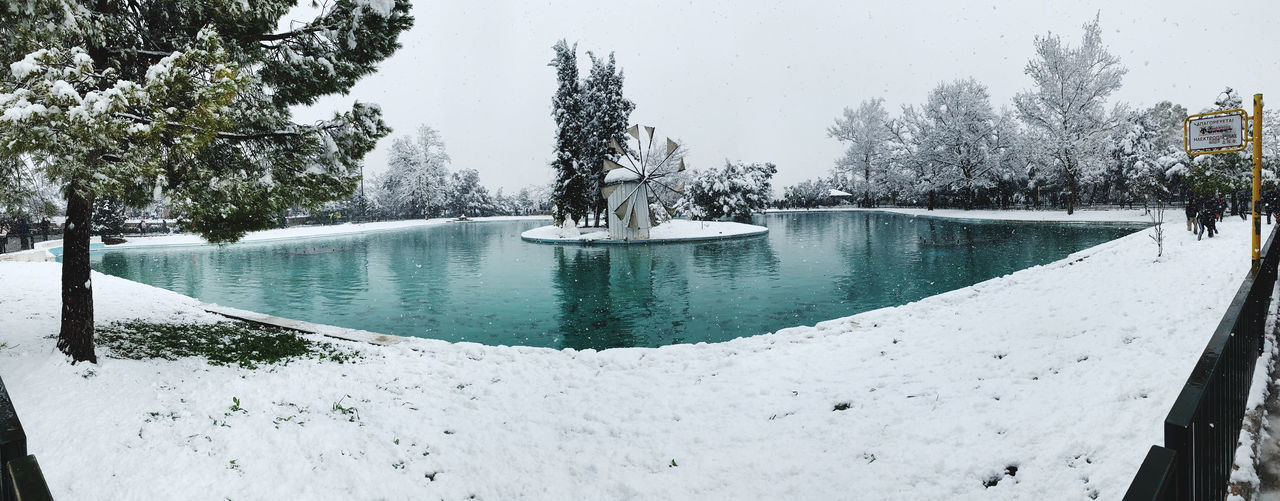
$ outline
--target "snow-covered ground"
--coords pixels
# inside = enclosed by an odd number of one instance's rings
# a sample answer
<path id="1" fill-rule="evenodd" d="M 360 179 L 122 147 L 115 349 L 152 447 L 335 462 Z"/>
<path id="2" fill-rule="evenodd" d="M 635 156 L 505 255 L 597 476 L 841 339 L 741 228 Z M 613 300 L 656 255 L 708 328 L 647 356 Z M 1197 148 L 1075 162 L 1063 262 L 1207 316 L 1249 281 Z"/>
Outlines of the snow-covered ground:
<path id="1" fill-rule="evenodd" d="M 249 233 L 240 241 L 249 242 L 280 240 L 289 240 L 308 237 L 320 237 L 338 235 L 392 230 L 413 227 L 447 224 L 465 224 L 472 222 L 522 220 L 549 220 L 551 216 L 501 216 L 493 217 L 471 218 L 471 221 L 459 222 L 452 218 L 418 219 L 357 223 L 348 223 L 332 225 L 309 225 L 267 230 Z M 179 234 L 153 234 L 141 236 L 129 235 L 126 243 L 111 247 L 120 248 L 151 246 L 196 245 L 208 244 L 205 240 L 198 235 L 183 233 Z"/>
<path id="2" fill-rule="evenodd" d="M 975 210 L 941 209 L 929 210 L 921 208 L 877 208 L 833 207 L 831 208 L 775 210 L 766 211 L 770 213 L 841 211 L 866 211 L 889 212 L 909 215 L 959 219 L 1017 221 L 1068 222 L 1093 223 L 1106 222 L 1129 223 L 1152 223 L 1151 216 L 1142 209 L 1077 210 L 1071 216 L 1061 209 L 1047 210 Z M 1185 218 L 1181 207 L 1170 207 L 1165 209 L 1165 222 L 1183 222 Z"/>
<path id="3" fill-rule="evenodd" d="M 691 241 L 731 238 L 763 234 L 769 232 L 767 227 L 734 222 L 716 221 L 697 221 L 674 219 L 653 227 L 650 231 L 650 238 L 644 243 Z M 549 242 L 585 242 L 610 241 L 608 229 L 589 228 L 561 227 L 549 225 L 528 230 L 522 233 L 522 238 L 529 240 Z"/>
<path id="4" fill-rule="evenodd" d="M 309 361 L 256 370 L 210 366 L 198 360 L 136 361 L 106 358 L 97 366 L 69 366 L 53 345 L 58 326 L 58 266 L 50 263 L 0 263 L 0 370 L 56 498 L 63 499 L 730 499 L 1120 499 L 1149 446 L 1162 441 L 1161 422 L 1248 267 L 1248 225 L 1229 217 L 1217 238 L 1195 241 L 1178 220 L 1167 226 L 1164 258 L 1157 259 L 1148 230 L 1074 254 L 1068 258 L 909 304 L 725 343 L 590 351 L 456 344 L 414 339 L 387 347 L 341 343 L 365 357 L 356 364 Z M 192 298 L 95 273 L 97 320 L 213 321 Z M 230 411 L 235 397 L 244 411 Z"/>

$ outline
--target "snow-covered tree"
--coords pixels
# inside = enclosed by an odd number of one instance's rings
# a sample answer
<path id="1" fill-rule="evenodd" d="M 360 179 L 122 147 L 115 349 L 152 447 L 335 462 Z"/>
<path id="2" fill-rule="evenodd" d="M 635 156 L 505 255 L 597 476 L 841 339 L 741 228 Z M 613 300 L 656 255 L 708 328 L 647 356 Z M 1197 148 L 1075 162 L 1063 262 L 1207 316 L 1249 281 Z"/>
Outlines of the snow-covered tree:
<path id="1" fill-rule="evenodd" d="M 619 154 L 610 147 L 610 139 L 621 145 L 626 145 L 629 116 L 636 106 L 622 95 L 623 73 L 616 67 L 615 56 L 611 52 L 606 60 L 588 52 L 592 65 L 588 78 L 582 83 L 583 119 L 582 158 L 579 165 L 585 177 L 590 178 L 589 195 L 596 223 L 598 227 L 607 203 L 600 194 L 604 179 L 603 159 L 619 160 Z"/>
<path id="2" fill-rule="evenodd" d="M 450 215 L 458 217 L 471 216 L 481 216 L 492 215 L 494 208 L 493 201 L 485 187 L 480 184 L 478 171 L 471 169 L 464 169 L 452 174 L 448 199 L 448 206 Z"/>
<path id="3" fill-rule="evenodd" d="M 768 206 L 772 196 L 771 178 L 778 171 L 773 163 L 733 163 L 727 161 L 722 169 L 713 169 L 696 175 L 686 189 L 687 202 L 680 205 L 688 208 L 689 215 L 696 219 L 706 220 L 724 218 L 749 218 L 753 212 L 762 210 Z"/>
<path id="4" fill-rule="evenodd" d="M 286 31 L 275 31 L 295 2 L 232 2 L 221 0 L 181 0 L 158 2 L 47 1 L 8 2 L 0 6 L 0 55 L 9 71 L 0 75 L 0 158 L 28 157 L 44 177 L 60 187 L 68 202 L 62 277 L 62 326 L 57 347 L 76 361 L 96 361 L 93 343 L 93 312 L 88 253 L 93 200 L 109 195 L 136 208 L 166 196 L 185 218 L 183 225 L 216 242 L 234 241 L 248 231 L 270 227 L 285 207 L 314 205 L 349 195 L 359 179 L 359 161 L 388 131 L 377 107 L 360 103 L 317 124 L 294 124 L 289 107 L 314 103 L 322 96 L 346 92 L 399 47 L 397 37 L 412 25 L 409 0 L 338 0 L 321 5 L 315 18 L 292 26 Z"/>
<path id="5" fill-rule="evenodd" d="M 24 159 L 16 157 L 0 157 L 0 220 L 28 218 L 33 220 L 57 215 L 64 207 L 56 185 L 51 183 L 38 172 L 34 165 Z"/>
<path id="6" fill-rule="evenodd" d="M 924 118 L 922 134 L 921 161 L 932 165 L 931 169 L 940 179 L 934 182 L 934 187 L 945 186 L 955 191 L 965 209 L 972 209 L 978 191 L 992 188 L 997 184 L 992 172 L 999 166 L 999 157 L 1004 146 L 997 128 L 1000 122 L 991 107 L 986 87 L 971 78 L 950 83 L 939 84 L 930 94 L 923 111 Z"/>
<path id="7" fill-rule="evenodd" d="M 1109 182 L 1120 199 L 1139 200 L 1145 202 L 1167 202 L 1170 198 L 1167 173 L 1180 171 L 1186 157 L 1180 146 L 1175 146 L 1170 135 L 1166 102 L 1149 109 L 1136 112 L 1127 112 L 1117 129 L 1112 156 L 1114 161 Z"/>
<path id="8" fill-rule="evenodd" d="M 1068 214 L 1073 213 L 1079 194 L 1081 180 L 1104 169 L 1107 140 L 1116 124 L 1104 110 L 1105 99 L 1121 87 L 1122 77 L 1127 71 L 1102 43 L 1099 19 L 1084 26 L 1084 35 L 1079 47 L 1071 47 L 1054 34 L 1035 38 L 1036 57 L 1028 62 L 1025 71 L 1035 82 L 1036 89 L 1018 94 L 1014 101 L 1020 117 L 1039 141 L 1043 141 L 1051 158 L 1054 171 L 1064 187 Z"/>
<path id="9" fill-rule="evenodd" d="M 445 209 L 448 186 L 448 165 L 451 160 L 445 150 L 445 144 L 436 130 L 423 124 L 414 135 L 397 137 L 392 143 L 388 153 L 388 170 L 377 180 L 379 205 L 395 216 L 406 218 L 427 218 L 440 215 Z"/>
<path id="10" fill-rule="evenodd" d="M 492 196 L 492 205 L 490 213 L 485 215 L 498 216 L 520 215 L 521 210 L 516 196 L 510 196 L 505 194 L 503 189 L 499 188 Z"/>
<path id="11" fill-rule="evenodd" d="M 576 44 L 571 46 L 564 40 L 560 40 L 552 47 L 556 55 L 548 65 L 556 69 L 558 86 L 552 100 L 552 115 L 556 123 L 556 158 L 551 162 L 557 177 L 552 197 L 554 204 L 553 218 L 557 225 L 566 220 L 579 221 L 584 219 L 590 211 L 592 202 L 590 197 L 595 173 L 581 165 L 584 150 L 583 139 L 586 126 L 584 122 L 584 98 L 578 75 Z"/>
<path id="12" fill-rule="evenodd" d="M 100 236 L 119 235 L 123 234 L 125 219 L 125 206 L 113 197 L 104 196 L 95 199 L 93 203 L 93 213 L 91 219 L 91 234 Z"/>
<path id="13" fill-rule="evenodd" d="M 789 206 L 794 207 L 811 208 L 819 205 L 825 202 L 831 198 L 832 185 L 828 180 L 820 178 L 819 179 L 807 180 L 792 186 L 786 188 L 784 192 L 784 199 Z"/>
<path id="14" fill-rule="evenodd" d="M 875 98 L 862 102 L 858 109 L 845 108 L 842 117 L 836 119 L 836 124 L 828 128 L 828 136 L 848 145 L 844 156 L 836 161 L 837 170 L 846 173 L 855 185 L 846 187 L 861 192 L 863 196 L 863 206 L 871 206 L 877 186 L 883 186 L 881 177 L 885 172 L 886 151 L 890 133 L 888 128 L 889 118 L 883 107 L 883 98 Z"/>

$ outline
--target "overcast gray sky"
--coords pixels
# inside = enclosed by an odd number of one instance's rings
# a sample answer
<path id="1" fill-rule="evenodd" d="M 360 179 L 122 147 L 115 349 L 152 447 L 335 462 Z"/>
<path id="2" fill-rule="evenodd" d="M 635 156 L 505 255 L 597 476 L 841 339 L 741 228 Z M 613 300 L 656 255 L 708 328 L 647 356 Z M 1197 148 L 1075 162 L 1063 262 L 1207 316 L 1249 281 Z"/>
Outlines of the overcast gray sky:
<path id="1" fill-rule="evenodd" d="M 1112 100 L 1147 106 L 1168 99 L 1197 112 L 1229 85 L 1245 96 L 1271 93 L 1269 101 L 1280 107 L 1280 31 L 1265 24 L 1280 21 L 1280 2 L 1269 0 L 1214 2 L 1183 0 L 1033 1 L 695 1 L 415 1 L 416 26 L 402 38 L 403 48 L 344 97 L 325 100 L 298 117 L 313 120 L 355 99 L 381 104 L 395 135 L 407 134 L 423 123 L 440 130 L 453 161 L 451 169 L 476 168 L 484 185 L 513 192 L 523 186 L 550 183 L 554 132 L 549 103 L 555 87 L 551 45 L 561 37 L 577 44 L 582 75 L 590 64 L 585 52 L 614 53 L 625 74 L 624 94 L 637 104 L 630 121 L 657 127 L 657 136 L 673 136 L 690 148 L 690 168 L 716 167 L 727 159 L 778 164 L 775 189 L 827 173 L 844 148 L 824 132 L 845 107 L 856 107 L 864 98 L 883 97 L 894 115 L 902 104 L 921 104 L 937 83 L 971 76 L 988 87 L 994 107 L 1011 106 L 1012 95 L 1032 85 L 1022 70 L 1033 53 L 1033 37 L 1051 32 L 1078 46 L 1084 24 L 1100 13 L 1104 42 L 1129 70 L 1122 89 Z M 366 159 L 366 174 L 383 170 L 388 137 Z"/>

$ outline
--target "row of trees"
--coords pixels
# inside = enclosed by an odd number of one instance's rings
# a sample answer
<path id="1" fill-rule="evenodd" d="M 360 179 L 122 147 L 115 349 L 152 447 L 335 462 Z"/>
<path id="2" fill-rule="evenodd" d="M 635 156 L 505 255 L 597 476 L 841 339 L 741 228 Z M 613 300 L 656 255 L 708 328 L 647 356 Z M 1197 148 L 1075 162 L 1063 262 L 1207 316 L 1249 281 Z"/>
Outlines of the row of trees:
<path id="1" fill-rule="evenodd" d="M 533 214 L 549 209 L 549 195 L 545 189 L 525 187 L 513 196 L 503 194 L 502 189 L 493 194 L 481 184 L 478 171 L 469 168 L 450 173 L 449 166 L 451 161 L 439 132 L 424 124 L 413 134 L 395 138 L 390 148 L 387 169 L 384 173 L 372 177 L 366 182 L 367 194 L 356 193 L 350 204 L 360 214 L 380 214 L 385 217 L 400 218 L 414 218 L 511 215 Z"/>
<path id="2" fill-rule="evenodd" d="M 827 134 L 848 146 L 829 177 L 807 181 L 785 189 L 786 204 L 807 207 L 825 201 L 832 188 L 852 193 L 861 206 L 882 203 L 970 208 L 1048 204 L 1073 212 L 1080 203 L 1121 203 L 1186 196 L 1187 192 L 1233 191 L 1245 188 L 1248 153 L 1204 156 L 1192 160 L 1182 150 L 1182 123 L 1188 110 L 1167 100 L 1143 109 L 1118 104 L 1107 110 L 1107 100 L 1120 86 L 1126 70 L 1102 43 L 1098 18 L 1086 25 L 1080 46 L 1068 46 L 1056 35 L 1035 38 L 1035 52 L 1025 71 L 1035 84 L 1032 90 L 1016 94 L 1012 108 L 994 109 L 987 88 L 972 78 L 941 83 L 930 92 L 923 106 L 905 105 L 897 116 L 891 116 L 880 98 L 867 99 L 856 109 L 846 108 Z M 1229 87 L 1208 111 L 1238 108 L 1241 104 L 1239 96 Z"/>
<path id="3" fill-rule="evenodd" d="M 561 39 L 552 47 L 556 55 L 548 65 L 556 69 L 558 86 L 552 100 L 552 115 L 556 124 L 556 156 L 552 163 L 556 175 L 552 193 L 553 217 L 557 225 L 567 220 L 586 224 L 588 215 L 594 215 L 595 225 L 599 226 L 606 203 L 600 194 L 604 178 L 603 163 L 604 159 L 619 160 L 618 155 L 610 146 L 611 141 L 625 146 L 629 117 L 636 105 L 622 95 L 623 73 L 617 68 L 613 52 L 607 58 L 598 58 L 588 51 L 592 69 L 586 79 L 579 78 L 576 44 L 572 45 Z"/>

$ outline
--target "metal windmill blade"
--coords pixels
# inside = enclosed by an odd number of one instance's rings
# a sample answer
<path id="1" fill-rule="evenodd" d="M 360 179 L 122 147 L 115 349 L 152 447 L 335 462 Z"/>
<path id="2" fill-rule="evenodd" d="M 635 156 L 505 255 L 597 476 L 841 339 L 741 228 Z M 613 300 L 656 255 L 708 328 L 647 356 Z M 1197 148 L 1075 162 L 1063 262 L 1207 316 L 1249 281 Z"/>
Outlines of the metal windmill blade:
<path id="1" fill-rule="evenodd" d="M 616 239 L 648 239 L 648 230 L 657 219 L 650 206 L 655 198 L 669 214 L 673 212 L 657 194 L 656 187 L 678 192 L 683 188 L 672 188 L 660 179 L 684 170 L 684 164 L 682 159 L 678 169 L 672 169 L 669 163 L 679 148 L 679 144 L 668 138 L 658 152 L 650 151 L 654 146 L 655 127 L 634 125 L 627 130 L 628 135 L 635 140 L 636 149 L 626 148 L 615 139 L 609 141 L 610 148 L 619 155 L 618 160 L 606 159 L 602 162 L 603 171 L 606 175 L 601 191 L 602 197 L 608 200 L 610 236 Z M 644 134 L 648 136 L 648 145 L 643 140 Z"/>

